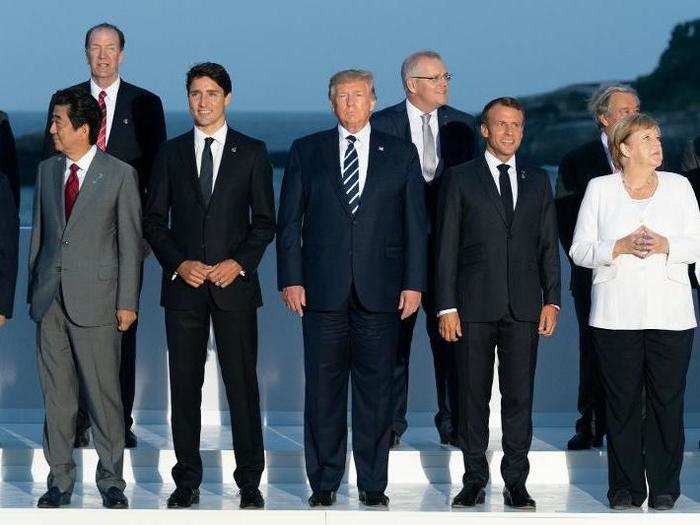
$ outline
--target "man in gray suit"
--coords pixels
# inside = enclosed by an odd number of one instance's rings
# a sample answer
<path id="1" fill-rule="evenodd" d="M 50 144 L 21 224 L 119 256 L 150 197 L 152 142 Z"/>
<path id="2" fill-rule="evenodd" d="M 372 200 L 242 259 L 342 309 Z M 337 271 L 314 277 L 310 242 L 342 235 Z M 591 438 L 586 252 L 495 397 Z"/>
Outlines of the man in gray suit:
<path id="1" fill-rule="evenodd" d="M 119 380 L 121 334 L 136 320 L 141 260 L 141 212 L 136 173 L 131 166 L 99 150 L 96 145 L 101 115 L 98 104 L 90 94 L 75 89 L 56 92 L 51 131 L 59 155 L 39 164 L 36 182 L 33 225 L 30 247 L 28 296 L 31 317 L 38 325 L 38 369 L 45 402 L 44 454 L 50 467 L 48 490 L 38 501 L 39 508 L 56 507 L 70 503 L 75 477 L 75 464 L 72 458 L 78 402 L 78 384 L 84 389 L 93 426 L 94 443 L 99 457 L 96 478 L 105 508 L 126 508 L 129 504 L 123 492 L 122 466 L 124 443 L 124 425 Z"/>

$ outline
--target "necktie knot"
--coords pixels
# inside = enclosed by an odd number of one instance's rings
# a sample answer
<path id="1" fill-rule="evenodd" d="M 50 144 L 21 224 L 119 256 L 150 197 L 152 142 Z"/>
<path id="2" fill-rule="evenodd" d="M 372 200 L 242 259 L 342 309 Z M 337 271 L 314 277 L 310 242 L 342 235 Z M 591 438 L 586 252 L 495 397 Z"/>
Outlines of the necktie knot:
<path id="1" fill-rule="evenodd" d="M 350 144 L 354 144 L 357 140 L 357 137 L 353 135 L 348 135 L 346 138 L 346 139 Z"/>
<path id="2" fill-rule="evenodd" d="M 211 137 L 206 137 L 205 140 L 205 149 L 210 149 L 212 144 L 213 143 L 215 139 Z"/>
<path id="3" fill-rule="evenodd" d="M 100 102 L 103 102 L 107 95 L 106 91 L 102 90 L 99 94 L 98 97 Z"/>
<path id="4" fill-rule="evenodd" d="M 79 170 L 80 169 L 78 165 L 74 163 L 73 162 L 70 166 L 70 175 L 73 176 L 77 176 L 77 174 Z"/>
<path id="5" fill-rule="evenodd" d="M 503 163 L 498 165 L 497 168 L 500 174 L 504 175 L 508 175 L 508 171 L 510 167 L 508 164 Z"/>
<path id="6" fill-rule="evenodd" d="M 422 114 L 421 117 L 423 125 L 425 125 L 429 123 L 431 118 L 431 114 L 429 113 L 424 113 L 426 114 Z"/>

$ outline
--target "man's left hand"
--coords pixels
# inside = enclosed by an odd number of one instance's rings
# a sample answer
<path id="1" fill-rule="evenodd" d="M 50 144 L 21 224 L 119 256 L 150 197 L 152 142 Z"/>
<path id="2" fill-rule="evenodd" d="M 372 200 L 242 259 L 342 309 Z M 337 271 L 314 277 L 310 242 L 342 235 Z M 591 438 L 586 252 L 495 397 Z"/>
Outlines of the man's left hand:
<path id="1" fill-rule="evenodd" d="M 549 304 L 543 306 L 541 311 L 538 332 L 541 335 L 547 337 L 551 336 L 554 332 L 557 324 L 559 311 L 554 305 Z"/>
<path id="2" fill-rule="evenodd" d="M 402 311 L 401 316 L 401 320 L 405 319 L 415 313 L 420 305 L 422 293 L 421 292 L 412 290 L 403 290 L 400 295 L 400 297 L 398 309 Z"/>
<path id="3" fill-rule="evenodd" d="M 124 332 L 128 330 L 132 324 L 137 320 L 137 314 L 134 310 L 120 309 L 116 311 L 116 316 L 118 324 L 117 327 L 119 331 Z"/>
<path id="4" fill-rule="evenodd" d="M 226 259 L 215 265 L 206 278 L 215 285 L 223 289 L 232 283 L 240 274 L 243 269 L 239 263 L 232 259 Z"/>

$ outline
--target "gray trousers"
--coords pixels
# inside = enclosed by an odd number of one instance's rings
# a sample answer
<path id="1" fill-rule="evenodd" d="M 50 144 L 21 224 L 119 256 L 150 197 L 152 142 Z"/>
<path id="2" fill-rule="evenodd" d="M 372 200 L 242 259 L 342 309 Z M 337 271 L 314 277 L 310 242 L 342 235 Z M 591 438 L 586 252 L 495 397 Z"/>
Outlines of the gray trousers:
<path id="1" fill-rule="evenodd" d="M 72 492 L 75 480 L 76 466 L 73 460 L 73 452 L 79 397 L 79 384 L 84 389 L 89 416 L 92 422 L 92 431 L 94 443 L 99 459 L 96 475 L 96 483 L 102 493 L 114 486 L 124 490 L 125 484 L 122 476 L 124 441 L 124 423 L 119 381 L 121 333 L 116 329 L 116 319 L 114 325 L 94 327 L 83 327 L 73 324 L 66 313 L 59 295 L 38 324 L 37 344 L 39 377 L 44 397 L 45 417 L 43 444 L 44 455 L 50 467 L 47 483 L 49 488 L 56 487 L 63 492 Z"/>

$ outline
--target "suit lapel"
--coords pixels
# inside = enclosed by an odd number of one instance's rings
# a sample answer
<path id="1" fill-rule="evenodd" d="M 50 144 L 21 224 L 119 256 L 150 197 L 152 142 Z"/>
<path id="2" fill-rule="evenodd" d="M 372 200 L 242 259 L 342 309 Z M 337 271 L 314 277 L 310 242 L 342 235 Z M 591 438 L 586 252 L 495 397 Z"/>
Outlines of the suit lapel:
<path id="1" fill-rule="evenodd" d="M 399 104 L 397 108 L 397 112 L 400 124 L 398 130 L 402 135 L 407 142 L 412 142 L 412 136 L 410 127 L 410 123 L 408 115 L 407 103 L 405 99 L 404 102 Z"/>
<path id="2" fill-rule="evenodd" d="M 447 115 L 445 114 L 444 107 L 442 106 L 437 109 L 438 127 L 437 146 L 436 151 L 439 151 L 440 157 L 436 168 L 435 175 L 433 180 L 437 179 L 442 173 L 444 169 L 444 160 L 445 154 L 443 149 L 444 137 L 440 136 L 444 127 L 447 122 Z"/>
<path id="3" fill-rule="evenodd" d="M 227 185 L 236 174 L 242 152 L 237 151 L 239 147 L 235 142 L 234 131 L 230 127 L 227 132 L 226 140 L 223 148 L 221 162 L 218 170 L 209 205 L 211 207 L 218 194 L 222 193 L 222 189 Z"/>
<path id="4" fill-rule="evenodd" d="M 128 87 L 125 82 L 121 79 L 115 103 L 115 108 L 109 135 L 109 139 L 107 145 L 107 152 L 112 153 L 116 145 L 120 143 L 119 139 L 126 124 L 128 124 L 128 95 L 127 93 Z"/>
<path id="5" fill-rule="evenodd" d="M 517 184 L 517 199 L 516 201 L 513 219 L 513 225 L 518 219 L 518 218 L 522 213 L 521 211 L 531 197 L 532 183 L 531 176 L 529 176 L 527 168 L 518 166 L 516 176 Z M 517 167 L 517 160 L 516 165 Z"/>
<path id="6" fill-rule="evenodd" d="M 482 185 L 487 196 L 494 206 L 506 226 L 507 226 L 507 221 L 505 213 L 505 209 L 502 202 L 501 197 L 485 158 L 483 156 L 479 159 L 481 164 L 479 172 Z"/>
<path id="7" fill-rule="evenodd" d="M 348 216 L 352 216 L 342 184 L 342 177 L 340 167 L 339 133 L 336 128 L 335 130 L 329 130 L 328 134 L 324 137 L 321 146 L 321 152 L 323 163 L 323 172 L 330 178 L 330 182 L 343 208 Z"/>
<path id="8" fill-rule="evenodd" d="M 179 154 L 183 168 L 182 173 L 187 182 L 191 187 L 201 207 L 204 208 L 204 203 L 199 184 L 197 167 L 196 163 L 194 143 L 194 130 L 192 130 L 184 135 L 179 146 Z"/>
<path id="9" fill-rule="evenodd" d="M 64 175 L 66 167 L 66 159 L 65 155 L 60 155 L 56 157 L 55 156 L 56 162 L 53 168 L 52 178 L 54 198 L 55 205 L 58 213 L 59 221 L 62 230 L 64 230 L 66 225 L 65 216 L 65 202 L 64 179 Z"/>
<path id="10" fill-rule="evenodd" d="M 595 153 L 593 157 L 595 165 L 594 168 L 596 173 L 606 174 L 612 171 L 602 142 L 599 138 L 596 142 Z"/>
<path id="11" fill-rule="evenodd" d="M 85 176 L 72 211 L 65 227 L 64 236 L 70 231 L 83 212 L 88 208 L 95 195 L 98 194 L 100 186 L 106 176 L 103 170 L 103 153 L 98 150 L 95 155 Z"/>
<path id="12" fill-rule="evenodd" d="M 359 207 L 356 213 L 357 216 L 367 207 L 364 203 L 368 202 L 378 183 L 379 172 L 381 172 L 381 167 L 384 157 L 384 147 L 375 137 L 375 133 L 370 131 L 370 136 L 368 158 L 368 164 L 366 178 L 362 193 L 361 192 Z"/>

